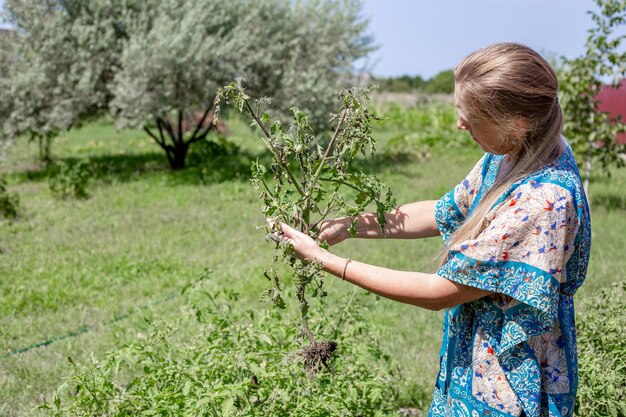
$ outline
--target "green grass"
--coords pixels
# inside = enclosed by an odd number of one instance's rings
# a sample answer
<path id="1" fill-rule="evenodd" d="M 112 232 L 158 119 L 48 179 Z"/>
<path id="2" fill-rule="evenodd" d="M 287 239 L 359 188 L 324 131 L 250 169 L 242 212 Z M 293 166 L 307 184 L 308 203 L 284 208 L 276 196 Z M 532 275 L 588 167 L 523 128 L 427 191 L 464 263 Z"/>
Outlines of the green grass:
<path id="1" fill-rule="evenodd" d="M 88 161 L 96 176 L 89 186 L 89 200 L 58 200 L 53 197 L 46 182 L 54 170 L 39 167 L 34 161 L 37 147 L 22 140 L 11 150 L 10 163 L 2 169 L 8 174 L 9 191 L 19 193 L 23 210 L 19 221 L 0 223 L 0 354 L 87 327 L 90 331 L 26 352 L 0 358 L 0 416 L 19 416 L 36 414 L 33 408 L 52 395 L 69 371 L 67 356 L 80 363 L 131 342 L 148 329 L 144 317 L 173 321 L 180 313 L 183 304 L 179 298 L 164 298 L 202 276 L 206 268 L 211 269 L 209 284 L 215 288 L 229 288 L 241 293 L 241 308 L 264 309 L 270 307 L 257 301 L 265 283 L 261 273 L 271 256 L 271 248 L 256 227 L 265 223 L 255 191 L 246 179 L 250 160 L 265 156 L 260 143 L 243 122 L 232 120 L 229 142 L 238 146 L 238 151 L 204 163 L 208 153 L 192 154 L 188 170 L 172 172 L 159 148 L 142 131 L 116 131 L 108 122 L 94 122 L 58 138 L 53 145 L 53 157 L 67 162 Z M 385 328 L 384 344 L 401 370 L 401 406 L 427 408 L 438 368 L 442 313 L 436 313 L 382 299 L 366 315 L 366 319 Z M 611 179 L 596 178 L 591 187 L 593 244 L 589 275 L 577 298 L 587 298 L 593 291 L 624 279 L 626 237 L 626 171 L 615 171 Z M 431 159 L 422 163 L 379 160 L 366 166 L 391 186 L 399 202 L 438 198 L 461 180 L 481 155 L 478 147 L 433 147 Z M 331 250 L 341 255 L 392 268 L 433 272 L 432 260 L 441 245 L 439 238 L 422 241 L 349 241 Z M 328 277 L 328 305 L 354 290 L 351 285 Z M 394 127 L 376 129 L 382 148 L 386 140 L 398 133 Z M 132 312 L 121 321 L 116 318 Z"/>

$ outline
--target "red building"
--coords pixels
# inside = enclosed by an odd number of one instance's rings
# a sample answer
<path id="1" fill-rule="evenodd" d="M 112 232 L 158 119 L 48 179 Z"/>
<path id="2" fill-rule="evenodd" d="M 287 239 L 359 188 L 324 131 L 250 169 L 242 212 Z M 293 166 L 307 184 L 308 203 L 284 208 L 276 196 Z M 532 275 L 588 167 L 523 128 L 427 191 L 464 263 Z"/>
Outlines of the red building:
<path id="1" fill-rule="evenodd" d="M 619 86 L 615 88 L 608 86 L 603 87 L 597 98 L 599 101 L 598 109 L 603 112 L 607 112 L 613 117 L 621 115 L 623 122 L 626 122 L 626 78 L 620 82 Z M 626 144 L 626 132 L 625 132 L 618 135 L 616 139 L 618 144 Z"/>

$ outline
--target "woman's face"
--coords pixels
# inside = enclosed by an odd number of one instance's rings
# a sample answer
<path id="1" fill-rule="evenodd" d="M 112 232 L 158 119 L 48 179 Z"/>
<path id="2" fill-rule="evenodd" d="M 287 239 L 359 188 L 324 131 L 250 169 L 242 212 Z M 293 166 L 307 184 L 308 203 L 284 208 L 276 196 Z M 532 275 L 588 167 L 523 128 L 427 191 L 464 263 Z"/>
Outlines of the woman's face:
<path id="1" fill-rule="evenodd" d="M 511 153 L 514 149 L 512 141 L 504 139 L 494 124 L 484 120 L 468 120 L 464 106 L 460 99 L 459 87 L 455 86 L 454 98 L 457 114 L 457 129 L 468 131 L 474 141 L 480 145 L 483 151 L 499 155 Z"/>

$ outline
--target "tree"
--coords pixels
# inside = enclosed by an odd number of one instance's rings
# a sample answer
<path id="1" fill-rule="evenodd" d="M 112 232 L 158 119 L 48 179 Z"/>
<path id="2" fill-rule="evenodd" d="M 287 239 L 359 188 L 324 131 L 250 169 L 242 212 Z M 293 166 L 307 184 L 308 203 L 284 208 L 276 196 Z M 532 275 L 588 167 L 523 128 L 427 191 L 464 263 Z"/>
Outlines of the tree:
<path id="1" fill-rule="evenodd" d="M 428 81 L 426 85 L 425 91 L 429 93 L 442 93 L 449 94 L 453 93 L 454 89 L 454 74 L 453 70 L 445 70 L 440 72 L 430 79 Z"/>
<path id="2" fill-rule="evenodd" d="M 423 89 L 425 85 L 425 82 L 420 75 L 411 76 L 406 74 L 398 77 L 394 77 L 375 79 L 376 82 L 380 83 L 380 90 L 385 91 L 400 93 L 404 93 L 418 91 Z"/>
<path id="3" fill-rule="evenodd" d="M 10 137 L 2 133 L 2 126 L 4 120 L 10 112 L 12 107 L 12 103 L 8 99 L 2 92 L 8 91 L 9 85 L 6 77 L 0 77 L 0 164 L 4 161 L 6 152 L 11 142 Z M 0 74 L 8 74 L 14 63 L 14 56 L 12 39 L 13 33 L 7 30 L 0 30 Z"/>
<path id="4" fill-rule="evenodd" d="M 211 128 L 211 105 L 218 86 L 226 84 L 238 76 L 243 76 L 251 94 L 272 98 L 284 116 L 296 104 L 311 115 L 311 121 L 314 126 L 326 125 L 340 75 L 350 70 L 352 63 L 370 51 L 371 39 L 362 34 L 368 23 L 359 19 L 360 5 L 358 1 L 320 0 L 297 2 L 285 0 L 224 0 L 208 2 L 197 0 L 166 0 L 153 7 L 147 3 L 135 20 L 128 24 L 129 39 L 125 44 L 121 59 L 121 69 L 115 76 L 113 89 L 115 97 L 110 105 L 121 126 L 129 124 L 144 128 L 165 152 L 173 169 L 184 168 L 187 151 L 193 143 L 204 139 Z M 197 114 L 202 114 L 195 127 L 187 131 L 183 128 Z"/>
<path id="5" fill-rule="evenodd" d="M 95 0 L 87 2 L 78 0 L 6 0 L 6 19 L 16 28 L 18 41 L 15 56 L 17 61 L 8 73 L 0 75 L 8 89 L 0 93 L 3 102 L 12 104 L 0 114 L 4 134 L 13 137 L 25 133 L 40 140 L 42 158 L 48 158 L 50 141 L 56 134 L 78 124 L 85 117 L 109 108 L 121 124 L 131 124 L 144 127 L 164 150 L 173 169 L 184 168 L 188 147 L 208 134 L 211 103 L 218 86 L 228 83 L 237 76 L 245 76 L 250 93 L 273 98 L 285 116 L 294 104 L 310 112 L 312 124 L 319 126 L 326 123 L 340 76 L 350 71 L 353 62 L 371 51 L 371 38 L 363 35 L 368 23 L 360 17 L 361 6 L 359 0 L 318 0 L 304 1 L 278 0 L 217 0 L 209 2 L 198 0 Z M 196 125 L 190 129 L 183 128 L 195 120 Z"/>
<path id="6" fill-rule="evenodd" d="M 626 152 L 626 146 L 617 144 L 615 140 L 617 133 L 625 131 L 625 126 L 621 121 L 611 118 L 609 114 L 599 111 L 597 97 L 606 80 L 615 85 L 626 75 L 626 54 L 620 46 L 626 35 L 619 34 L 619 29 L 626 25 L 626 2 L 622 0 L 595 0 L 600 12 L 589 11 L 595 26 L 589 29 L 584 55 L 574 59 L 563 59 L 564 65 L 560 73 L 561 83 L 560 100 L 564 110 L 564 134 L 568 139 L 576 155 L 579 166 L 584 167 L 584 186 L 587 193 L 593 162 L 599 162 L 606 173 L 611 166 L 624 167 L 624 161 L 621 156 Z"/>
<path id="7" fill-rule="evenodd" d="M 12 137 L 25 133 L 40 141 L 40 157 L 44 160 L 49 159 L 51 139 L 59 133 L 77 124 L 85 117 L 105 108 L 111 98 L 110 83 L 118 65 L 121 43 L 125 39 L 124 20 L 137 9 L 138 0 L 97 0 L 86 2 L 78 0 L 6 0 L 4 20 L 14 27 L 15 35 L 11 37 L 12 64 L 0 76 L 4 87 L 0 93 L 1 101 L 11 105 L 0 109 L 0 123 L 5 136 Z"/>

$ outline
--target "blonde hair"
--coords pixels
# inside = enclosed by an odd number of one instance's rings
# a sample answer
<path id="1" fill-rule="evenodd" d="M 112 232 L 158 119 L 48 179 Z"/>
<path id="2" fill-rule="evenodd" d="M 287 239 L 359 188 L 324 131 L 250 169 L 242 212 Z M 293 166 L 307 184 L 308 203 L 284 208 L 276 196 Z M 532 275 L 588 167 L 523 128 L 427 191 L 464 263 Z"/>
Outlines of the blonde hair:
<path id="1" fill-rule="evenodd" d="M 560 154 L 563 119 L 562 111 L 557 98 L 558 81 L 555 73 L 547 61 L 529 47 L 514 43 L 498 43 L 479 50 L 464 58 L 456 67 L 454 76 L 458 102 L 463 105 L 469 124 L 487 122 L 494 126 L 503 141 L 511 140 L 522 141 L 511 170 L 496 181 L 471 214 L 449 239 L 440 262 L 441 266 L 447 261 L 449 250 L 458 243 L 476 238 L 482 230 L 484 219 L 497 200 L 510 185 L 554 161 Z"/>

